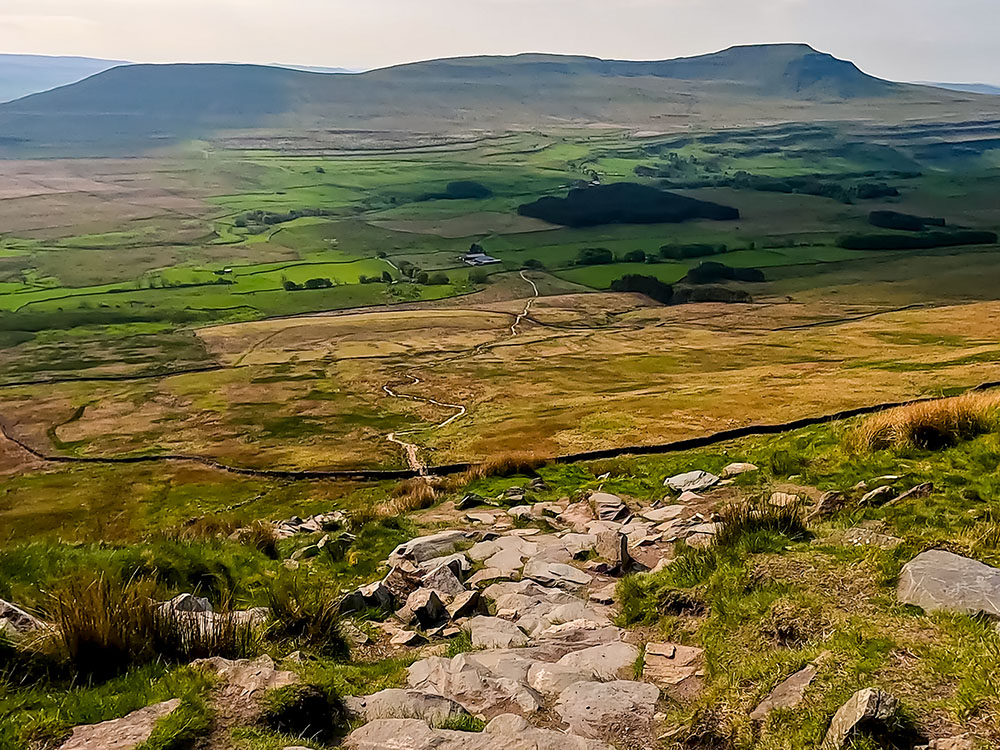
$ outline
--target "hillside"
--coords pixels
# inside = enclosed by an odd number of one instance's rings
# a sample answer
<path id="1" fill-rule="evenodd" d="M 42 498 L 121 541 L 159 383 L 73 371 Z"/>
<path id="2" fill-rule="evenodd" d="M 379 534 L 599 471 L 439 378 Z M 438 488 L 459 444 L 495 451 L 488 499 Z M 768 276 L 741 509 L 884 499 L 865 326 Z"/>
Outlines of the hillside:
<path id="1" fill-rule="evenodd" d="M 110 70 L 78 83 L 0 106 L 0 123 L 8 146 L 100 148 L 112 141 L 120 147 L 150 140 L 208 137 L 221 130 L 277 127 L 302 131 L 319 128 L 436 132 L 532 125 L 607 123 L 648 127 L 664 117 L 693 119 L 746 121 L 778 116 L 778 101 L 794 109 L 798 117 L 845 117 L 844 105 L 857 101 L 861 110 L 870 99 L 947 106 L 977 98 L 885 81 L 863 74 L 856 66 L 803 45 L 734 47 L 715 54 L 673 60 L 644 62 L 534 54 L 509 57 L 478 57 L 428 61 L 352 75 L 314 73 L 266 66 L 207 64 L 129 66 Z"/>
<path id="2" fill-rule="evenodd" d="M 122 61 L 75 57 L 62 57 L 35 55 L 0 54 L 0 102 L 10 101 L 32 94 L 68 85 L 117 66 L 128 64 Z"/>

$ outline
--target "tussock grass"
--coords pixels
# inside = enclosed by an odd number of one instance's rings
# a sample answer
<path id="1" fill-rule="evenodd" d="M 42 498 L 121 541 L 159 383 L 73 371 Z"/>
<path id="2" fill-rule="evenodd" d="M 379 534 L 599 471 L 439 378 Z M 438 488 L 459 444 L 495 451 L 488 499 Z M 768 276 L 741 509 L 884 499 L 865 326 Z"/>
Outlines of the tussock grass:
<path id="1" fill-rule="evenodd" d="M 459 489 L 477 480 L 495 477 L 505 477 L 519 475 L 531 475 L 548 462 L 546 458 L 532 451 L 514 451 L 493 456 L 482 462 L 472 466 L 465 471 L 450 478 L 447 482 L 448 489 Z"/>
<path id="2" fill-rule="evenodd" d="M 378 506 L 377 515 L 382 518 L 396 517 L 411 512 L 429 507 L 436 501 L 438 494 L 434 486 L 427 478 L 421 477 L 401 481 L 393 490 L 389 499 Z"/>
<path id="3" fill-rule="evenodd" d="M 312 649 L 325 656 L 336 658 L 345 658 L 349 656 L 349 648 L 340 628 L 341 619 L 338 610 L 338 600 L 330 590 L 319 587 L 308 588 L 302 585 L 297 577 L 280 578 L 268 592 L 268 602 L 273 618 L 267 634 L 273 638 L 292 641 L 299 645 Z"/>
<path id="4" fill-rule="evenodd" d="M 808 533 L 801 506 L 797 504 L 778 507 L 764 501 L 758 501 L 731 504 L 719 509 L 720 524 L 714 539 L 714 546 L 722 548 L 734 548 L 749 542 L 751 547 L 756 547 L 756 537 L 778 534 L 792 540 L 803 539 Z"/>
<path id="5" fill-rule="evenodd" d="M 234 534 L 235 540 L 260 552 L 272 559 L 276 559 L 280 556 L 277 547 L 278 539 L 274 524 L 265 520 L 258 520 L 245 527 L 238 529 Z"/>
<path id="6" fill-rule="evenodd" d="M 850 446 L 857 451 L 872 451 L 897 448 L 939 449 L 954 445 L 1000 428 L 1000 394 L 977 392 L 950 398 L 916 403 L 881 412 L 866 419 L 849 437 Z"/>
<path id="7" fill-rule="evenodd" d="M 104 679 L 121 673 L 134 666 L 159 661 L 185 663 L 197 658 L 217 655 L 232 658 L 240 658 L 256 654 L 260 647 L 257 628 L 226 611 L 216 612 L 211 619 L 194 617 L 187 613 L 175 613 L 156 607 L 155 584 L 147 579 L 124 580 L 106 575 L 95 577 L 79 576 L 69 579 L 51 594 L 50 616 L 55 629 L 33 644 L 33 648 L 43 653 L 49 653 L 76 674 L 87 678 Z"/>
<path id="8" fill-rule="evenodd" d="M 347 715 L 343 702 L 337 693 L 328 687 L 306 683 L 284 687 L 268 692 L 264 697 L 261 722 L 272 730 L 288 735 L 324 742 L 330 739 L 346 727 Z"/>

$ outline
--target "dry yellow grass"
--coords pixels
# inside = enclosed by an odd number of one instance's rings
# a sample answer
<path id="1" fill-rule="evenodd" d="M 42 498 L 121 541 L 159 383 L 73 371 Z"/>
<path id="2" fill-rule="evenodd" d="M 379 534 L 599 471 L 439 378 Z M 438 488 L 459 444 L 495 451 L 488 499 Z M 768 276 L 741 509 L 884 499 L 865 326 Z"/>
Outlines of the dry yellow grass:
<path id="1" fill-rule="evenodd" d="M 867 450 L 878 450 L 894 447 L 912 447 L 934 449 L 969 439 L 1000 427 L 1000 393 L 975 392 L 951 398 L 916 403 L 878 413 L 865 420 L 851 437 L 855 448 Z"/>
<path id="2" fill-rule="evenodd" d="M 519 474 L 530 474 L 540 467 L 547 463 L 548 459 L 536 453 L 529 451 L 512 451 L 493 456 L 471 467 L 467 470 L 446 480 L 446 485 L 452 489 L 460 488 L 478 479 L 499 476 L 509 476 Z"/>
<path id="3" fill-rule="evenodd" d="M 434 486 L 427 478 L 419 477 L 402 481 L 393 491 L 391 498 L 379 505 L 376 511 L 376 516 L 383 518 L 388 518 L 405 515 L 407 513 L 426 508 L 433 504 L 437 497 L 437 493 Z"/>

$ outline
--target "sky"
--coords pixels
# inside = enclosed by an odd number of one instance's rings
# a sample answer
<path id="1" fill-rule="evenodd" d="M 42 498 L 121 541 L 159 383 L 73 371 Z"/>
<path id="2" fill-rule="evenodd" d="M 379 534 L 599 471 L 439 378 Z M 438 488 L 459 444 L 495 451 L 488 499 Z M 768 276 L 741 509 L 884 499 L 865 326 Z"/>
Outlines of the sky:
<path id="1" fill-rule="evenodd" d="M 864 71 L 893 80 L 1000 83 L 997 0 L 353 0 L 1 0 L 0 5 L 0 53 L 75 55 L 148 62 L 250 62 L 341 67 L 364 69 L 431 58 L 477 54 L 509 54 L 532 51 L 628 59 L 663 59 L 710 52 L 736 44 L 799 42 L 856 62 Z"/>

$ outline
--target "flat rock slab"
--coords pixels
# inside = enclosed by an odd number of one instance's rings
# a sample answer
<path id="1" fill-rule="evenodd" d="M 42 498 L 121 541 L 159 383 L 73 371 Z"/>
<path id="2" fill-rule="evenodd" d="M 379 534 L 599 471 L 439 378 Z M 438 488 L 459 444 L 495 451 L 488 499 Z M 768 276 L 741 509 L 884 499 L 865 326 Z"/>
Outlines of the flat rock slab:
<path id="1" fill-rule="evenodd" d="M 371 695 L 362 697 L 354 696 L 344 698 L 346 710 L 354 717 L 369 722 L 381 719 L 419 719 L 434 725 L 439 725 L 449 720 L 468 715 L 467 711 L 456 702 L 442 696 L 413 690 L 387 689 Z"/>
<path id="2" fill-rule="evenodd" d="M 752 463 L 739 462 L 735 463 L 731 463 L 724 468 L 721 475 L 723 479 L 729 479 L 744 474 L 758 471 L 758 467 Z"/>
<path id="3" fill-rule="evenodd" d="M 592 679 L 603 680 L 614 680 L 621 671 L 635 664 L 639 655 L 638 649 L 633 645 L 622 642 L 615 642 L 587 648 L 566 655 L 557 662 L 562 666 L 580 670 L 595 675 Z"/>
<path id="4" fill-rule="evenodd" d="M 580 737 L 569 736 L 557 731 L 534 728 L 522 719 L 508 714 L 499 716 L 489 723 L 482 733 L 432 729 L 426 722 L 410 719 L 389 719 L 372 722 L 352 732 L 343 745 L 350 750 L 614 750 L 603 742 Z"/>
<path id="5" fill-rule="evenodd" d="M 270 656 L 264 655 L 253 660 L 246 659 L 234 660 L 217 657 L 196 660 L 193 665 L 207 667 L 218 674 L 233 688 L 239 690 L 242 695 L 248 696 L 264 690 L 274 689 L 294 684 L 300 680 L 294 672 L 277 670 Z"/>
<path id="6" fill-rule="evenodd" d="M 476 616 L 466 623 L 465 628 L 470 632 L 473 646 L 477 648 L 485 648 L 489 649 L 500 648 L 504 649 L 527 644 L 527 637 L 519 627 L 510 621 L 494 617 Z"/>
<path id="7" fill-rule="evenodd" d="M 457 530 L 451 530 L 411 540 L 400 545 L 390 554 L 389 562 L 391 566 L 407 560 L 419 563 L 429 559 L 454 553 L 458 546 L 466 542 L 467 538 L 465 532 Z"/>
<path id="8" fill-rule="evenodd" d="M 810 664 L 784 680 L 777 686 L 772 691 L 765 700 L 760 703 L 750 715 L 750 718 L 759 721 L 763 720 L 770 712 L 776 709 L 788 709 L 796 707 L 801 701 L 804 696 L 806 690 L 817 674 L 816 666 Z"/>
<path id="9" fill-rule="evenodd" d="M 696 492 L 707 489 L 715 485 L 720 481 L 719 477 L 708 472 L 696 470 L 666 478 L 663 485 L 676 492 L 682 493 L 687 492 Z"/>
<path id="10" fill-rule="evenodd" d="M 562 692 L 555 706 L 555 711 L 568 726 L 571 733 L 588 738 L 613 740 L 617 743 L 627 744 L 640 739 L 650 739 L 651 728 L 655 705 L 659 697 L 658 687 L 647 683 L 620 680 L 611 682 L 581 682 L 571 685 Z"/>
<path id="11" fill-rule="evenodd" d="M 628 508 L 619 496 L 602 492 L 596 492 L 591 494 L 590 499 L 594 506 L 597 518 L 606 521 L 620 521 L 628 517 L 630 513 Z"/>
<path id="12" fill-rule="evenodd" d="M 4 600 L 0 600 L 0 634 L 7 632 L 21 634 L 33 632 L 44 628 L 45 624 L 24 610 Z"/>
<path id="13" fill-rule="evenodd" d="M 699 680 L 704 663 L 704 649 L 669 643 L 647 643 L 645 653 L 643 671 L 643 677 L 675 695 L 686 695 L 693 691 L 692 684 Z"/>
<path id="14" fill-rule="evenodd" d="M 968 614 L 984 613 L 994 616 L 1000 616 L 1000 569 L 994 568 L 978 561 L 940 550 L 931 550 L 918 555 L 902 568 L 896 594 L 901 602 L 918 606 L 929 612 L 938 611 L 949 611 Z"/>
<path id="15" fill-rule="evenodd" d="M 641 516 L 651 522 L 659 524 L 676 519 L 685 512 L 686 506 L 678 504 L 674 504 L 658 508 L 645 510 L 641 512 Z"/>
<path id="16" fill-rule="evenodd" d="M 894 549 L 903 543 L 903 540 L 897 537 L 879 533 L 869 529 L 857 527 L 849 529 L 843 533 L 843 544 L 850 546 L 871 546 L 886 550 Z"/>
<path id="17" fill-rule="evenodd" d="M 595 681 L 595 675 L 587 669 L 573 666 L 543 662 L 533 662 L 529 668 L 527 675 L 527 680 L 530 687 L 545 696 L 558 696 L 567 688 L 579 682 Z"/>
<path id="18" fill-rule="evenodd" d="M 525 566 L 523 573 L 524 577 L 532 579 L 546 585 L 572 589 L 584 586 L 591 582 L 592 577 L 588 574 L 567 564 L 561 563 L 553 563 L 537 560 L 533 560 Z"/>
<path id="19" fill-rule="evenodd" d="M 180 699 L 173 699 L 135 711 L 121 718 L 91 725 L 79 726 L 74 729 L 69 739 L 61 746 L 59 750 L 132 750 L 148 740 L 157 722 L 177 709 L 180 704 Z"/>

